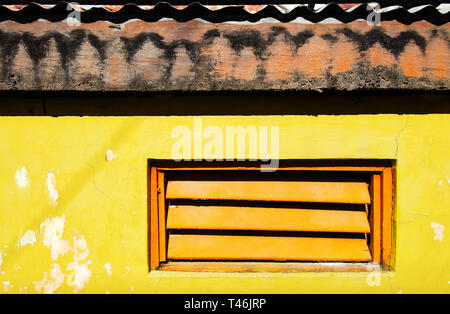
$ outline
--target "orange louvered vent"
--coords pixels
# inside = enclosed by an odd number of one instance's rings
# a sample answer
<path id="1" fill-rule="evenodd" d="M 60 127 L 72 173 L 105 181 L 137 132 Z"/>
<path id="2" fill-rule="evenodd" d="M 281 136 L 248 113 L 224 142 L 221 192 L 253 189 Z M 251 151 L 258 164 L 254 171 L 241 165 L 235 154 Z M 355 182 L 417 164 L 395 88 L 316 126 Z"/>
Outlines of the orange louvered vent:
<path id="1" fill-rule="evenodd" d="M 390 167 L 285 167 L 271 173 L 264 173 L 252 168 L 166 168 L 150 167 L 150 174 L 150 232 L 150 263 L 152 269 L 181 270 L 225 270 L 248 271 L 271 269 L 279 271 L 301 269 L 303 265 L 308 265 L 309 269 L 323 268 L 325 263 L 350 269 L 352 265 L 358 265 L 360 269 L 375 264 L 390 265 L 392 203 L 392 176 Z"/>

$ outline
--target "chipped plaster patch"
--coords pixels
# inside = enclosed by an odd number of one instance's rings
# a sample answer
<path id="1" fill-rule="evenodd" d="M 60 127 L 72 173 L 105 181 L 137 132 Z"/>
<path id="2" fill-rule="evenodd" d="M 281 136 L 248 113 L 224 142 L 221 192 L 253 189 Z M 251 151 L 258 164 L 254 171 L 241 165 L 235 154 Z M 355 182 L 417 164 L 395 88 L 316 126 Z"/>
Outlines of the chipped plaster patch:
<path id="1" fill-rule="evenodd" d="M 27 171 L 25 167 L 22 167 L 16 171 L 15 176 L 15 181 L 18 187 L 21 188 L 25 188 L 28 186 L 29 182 Z"/>
<path id="2" fill-rule="evenodd" d="M 55 175 L 50 171 L 47 175 L 46 182 L 46 191 L 50 199 L 54 205 L 57 205 L 57 201 L 59 197 L 59 195 L 55 187 L 56 181 Z"/>
<path id="3" fill-rule="evenodd" d="M 3 286 L 3 288 L 4 292 L 8 292 L 8 291 L 10 287 L 10 282 L 8 281 L 4 281 L 6 282 L 2 282 Z"/>
<path id="4" fill-rule="evenodd" d="M 118 154 L 116 154 L 110 149 L 109 148 L 106 152 L 106 159 L 107 161 L 111 161 L 118 156 L 116 155 Z"/>
<path id="5" fill-rule="evenodd" d="M 90 261 L 88 261 L 88 262 L 80 264 L 72 263 L 69 264 L 68 269 L 73 271 L 69 274 L 68 281 L 69 285 L 74 287 L 74 291 L 75 293 L 83 289 L 85 286 L 89 281 L 92 275 L 92 273 L 89 268 Z"/>
<path id="6" fill-rule="evenodd" d="M 55 217 L 51 219 L 47 218 L 44 221 L 40 226 L 41 233 L 45 234 L 44 235 L 43 244 L 50 248 L 52 260 L 56 261 L 60 255 L 62 256 L 70 250 L 69 242 L 61 239 L 64 228 L 65 220 L 65 216 L 64 214 L 60 217 Z"/>
<path id="7" fill-rule="evenodd" d="M 106 263 L 105 265 L 104 263 L 104 268 L 106 269 L 108 276 L 111 276 L 112 274 L 112 268 L 111 263 Z"/>
<path id="8" fill-rule="evenodd" d="M 74 287 L 74 292 L 76 293 L 83 289 L 90 279 L 92 275 L 92 273 L 88 266 L 92 263 L 91 259 L 86 261 L 90 253 L 85 238 L 82 234 L 79 238 L 74 235 L 73 242 L 73 248 L 74 252 L 73 261 L 67 265 L 67 269 L 72 272 L 68 276 L 68 284 Z"/>
<path id="9" fill-rule="evenodd" d="M 50 279 L 47 279 L 47 272 L 44 273 L 44 278 L 40 281 L 38 282 L 34 282 L 36 291 L 41 292 L 39 293 L 51 294 L 55 292 L 63 283 L 66 275 L 62 273 L 60 266 L 56 263 L 54 263 L 52 268 L 50 271 Z"/>
<path id="10" fill-rule="evenodd" d="M 381 286 L 381 273 L 379 267 L 372 266 L 370 269 L 370 273 L 367 275 L 366 280 L 367 285 L 371 287 L 376 286 Z"/>
<path id="11" fill-rule="evenodd" d="M 444 237 L 444 226 L 438 223 L 433 221 L 432 223 L 431 221 L 431 227 L 433 228 L 434 232 L 434 240 L 437 240 L 442 242 Z"/>
<path id="12" fill-rule="evenodd" d="M 22 247 L 27 245 L 31 245 L 32 246 L 36 241 L 36 235 L 35 231 L 31 230 L 29 230 L 25 232 L 25 234 L 19 240 L 17 245 L 19 246 L 17 247 Z"/>

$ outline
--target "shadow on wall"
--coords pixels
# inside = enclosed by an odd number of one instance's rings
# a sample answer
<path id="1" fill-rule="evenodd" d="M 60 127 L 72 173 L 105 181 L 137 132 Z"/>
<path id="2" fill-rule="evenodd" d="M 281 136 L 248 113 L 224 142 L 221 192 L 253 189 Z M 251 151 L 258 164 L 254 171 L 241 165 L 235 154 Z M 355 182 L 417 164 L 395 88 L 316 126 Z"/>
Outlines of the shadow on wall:
<path id="1" fill-rule="evenodd" d="M 448 91 L 433 92 L 405 91 L 386 91 L 380 92 L 372 91 L 352 93 L 348 92 L 301 92 L 269 92 L 185 93 L 86 93 L 78 92 L 42 93 L 38 92 L 30 93 L 22 93 L 12 91 L 0 93 L 0 116 L 166 116 L 173 115 L 177 116 L 212 115 L 342 115 L 365 114 L 417 114 L 450 113 L 450 99 Z"/>

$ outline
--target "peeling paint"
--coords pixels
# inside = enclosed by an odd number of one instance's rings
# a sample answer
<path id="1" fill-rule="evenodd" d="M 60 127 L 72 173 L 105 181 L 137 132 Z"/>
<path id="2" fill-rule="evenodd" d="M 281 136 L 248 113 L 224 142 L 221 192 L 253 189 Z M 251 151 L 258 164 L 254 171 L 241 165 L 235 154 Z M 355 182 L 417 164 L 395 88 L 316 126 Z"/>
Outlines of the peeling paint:
<path id="1" fill-rule="evenodd" d="M 376 286 L 381 286 L 381 273 L 379 267 L 372 267 L 371 272 L 367 275 L 366 280 L 367 285 L 371 287 Z"/>
<path id="2" fill-rule="evenodd" d="M 19 246 L 17 247 L 22 247 L 27 245 L 31 245 L 32 246 L 36 241 L 36 235 L 35 231 L 31 230 L 28 230 L 19 240 L 17 245 Z"/>
<path id="3" fill-rule="evenodd" d="M 15 181 L 18 187 L 21 188 L 25 188 L 28 186 L 29 182 L 28 175 L 27 171 L 25 167 L 22 167 L 16 171 L 15 176 Z"/>
<path id="4" fill-rule="evenodd" d="M 105 270 L 106 269 L 108 276 L 111 276 L 112 274 L 112 268 L 111 263 L 106 263 L 104 266 Z"/>
<path id="5" fill-rule="evenodd" d="M 438 241 L 442 242 L 444 237 L 444 226 L 438 223 L 433 221 L 431 224 L 432 229 L 433 227 L 434 233 L 434 240 L 438 240 Z"/>
<path id="6" fill-rule="evenodd" d="M 62 273 L 60 266 L 56 263 L 54 263 L 52 268 L 50 271 L 50 277 L 51 278 L 47 279 L 47 272 L 44 273 L 44 277 L 41 281 L 37 282 L 33 282 L 35 286 L 36 291 L 41 293 L 50 294 L 54 293 L 63 283 L 66 275 Z"/>
<path id="7" fill-rule="evenodd" d="M 47 218 L 44 221 L 40 226 L 41 233 L 45 234 L 44 235 L 43 244 L 51 249 L 51 256 L 53 261 L 56 261 L 60 255 L 62 256 L 70 250 L 70 246 L 69 242 L 61 239 L 63 233 L 65 221 L 65 216 L 64 214 L 60 217 L 55 217 L 51 219 Z"/>
<path id="8" fill-rule="evenodd" d="M 0 269 L 1 271 L 1 267 L 3 262 L 2 252 L 0 252 Z"/>
<path id="9" fill-rule="evenodd" d="M 4 292 L 8 292 L 8 291 L 10 287 L 10 282 L 8 281 L 4 281 L 6 282 L 2 282 L 3 286 L 3 288 Z"/>
<path id="10" fill-rule="evenodd" d="M 46 183 L 47 193 L 49 197 L 54 205 L 57 205 L 57 201 L 59 197 L 59 195 L 55 187 L 56 181 L 54 174 L 51 172 L 50 171 L 47 175 Z"/>
<path id="11" fill-rule="evenodd" d="M 72 270 L 72 273 L 70 273 L 68 279 L 68 283 L 70 286 L 74 286 L 74 293 L 78 292 L 83 289 L 92 276 L 92 273 L 89 268 L 89 263 L 84 263 L 80 264 L 70 263 L 68 269 L 68 270 Z"/>
<path id="12" fill-rule="evenodd" d="M 92 263 L 91 259 L 86 261 L 89 255 L 89 249 L 87 245 L 85 237 L 82 234 L 80 237 L 74 236 L 73 241 L 73 248 L 74 252 L 73 261 L 67 265 L 67 270 L 72 271 L 68 276 L 68 285 L 74 287 L 74 292 L 76 293 L 83 289 L 89 281 L 92 275 L 92 273 L 88 266 Z"/>
<path id="13" fill-rule="evenodd" d="M 107 161 L 111 161 L 118 156 L 116 155 L 118 154 L 116 154 L 110 149 L 109 148 L 106 152 L 106 159 Z"/>

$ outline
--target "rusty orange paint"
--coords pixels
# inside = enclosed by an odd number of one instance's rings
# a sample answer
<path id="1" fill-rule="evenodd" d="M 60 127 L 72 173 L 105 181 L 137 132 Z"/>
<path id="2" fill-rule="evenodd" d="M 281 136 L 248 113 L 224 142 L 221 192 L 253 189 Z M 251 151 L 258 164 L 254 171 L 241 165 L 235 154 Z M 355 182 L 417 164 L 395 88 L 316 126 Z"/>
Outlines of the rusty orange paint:
<path id="1" fill-rule="evenodd" d="M 424 59 L 424 54 L 419 47 L 411 43 L 406 46 L 405 50 L 399 58 L 399 64 L 402 69 L 405 76 L 410 77 L 422 77 L 423 73 L 422 72 L 425 66 Z"/>
<path id="2" fill-rule="evenodd" d="M 296 61 L 292 65 L 293 69 L 309 77 L 315 78 L 321 76 L 328 68 L 331 64 L 331 60 L 329 47 L 327 41 L 319 37 L 314 37 L 307 43 L 302 47 L 297 50 Z"/>
<path id="3" fill-rule="evenodd" d="M 374 66 L 384 66 L 389 68 L 393 68 L 396 63 L 397 65 L 397 61 L 393 55 L 387 50 L 381 47 L 382 46 L 378 43 L 377 43 L 367 51 L 367 57 L 370 63 Z"/>
<path id="4" fill-rule="evenodd" d="M 448 79 L 450 76 L 450 59 L 448 51 L 442 49 L 443 45 L 448 44 L 446 41 L 440 38 L 436 38 L 431 40 L 427 48 L 428 55 L 431 56 L 427 60 L 427 67 L 430 71 L 432 78 L 441 80 L 444 79 Z"/>
<path id="5" fill-rule="evenodd" d="M 332 62 L 333 66 L 331 72 L 334 75 L 352 70 L 354 64 L 354 60 L 360 59 L 360 54 L 357 52 L 353 43 L 346 41 L 339 41 L 331 47 L 333 47 L 332 52 L 337 52 L 333 54 L 333 58 Z"/>
<path id="6" fill-rule="evenodd" d="M 266 71 L 267 79 L 280 79 L 285 80 L 289 79 L 293 72 L 293 64 L 295 64 L 296 57 L 296 53 L 293 46 L 281 40 L 277 39 L 275 44 L 268 48 L 268 53 L 271 57 L 263 61 L 263 65 Z"/>

